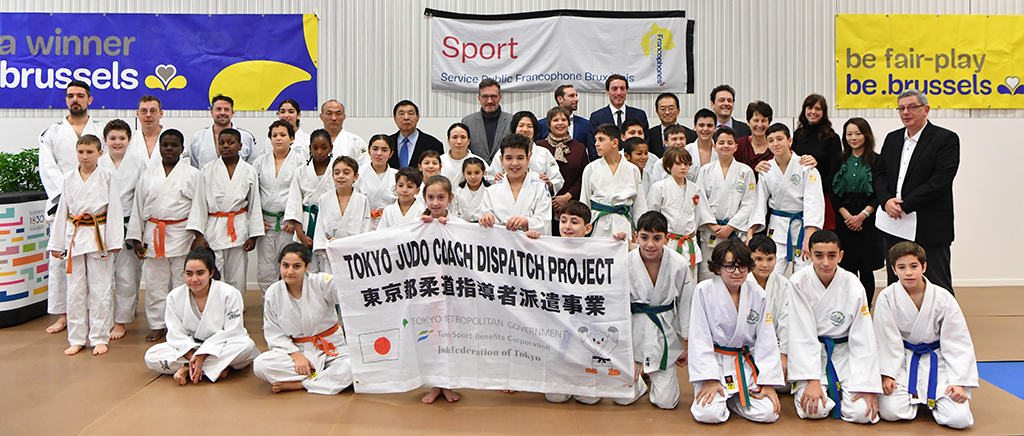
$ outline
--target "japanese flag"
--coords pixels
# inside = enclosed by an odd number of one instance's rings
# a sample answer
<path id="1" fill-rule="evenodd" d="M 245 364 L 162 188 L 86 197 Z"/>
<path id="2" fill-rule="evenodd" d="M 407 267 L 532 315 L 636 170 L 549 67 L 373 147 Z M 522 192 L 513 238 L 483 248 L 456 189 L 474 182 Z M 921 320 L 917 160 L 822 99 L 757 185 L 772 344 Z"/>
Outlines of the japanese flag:
<path id="1" fill-rule="evenodd" d="M 367 364 L 384 361 L 395 361 L 399 360 L 399 351 L 400 329 L 391 329 L 367 333 L 359 335 L 359 341 L 363 364 Z"/>

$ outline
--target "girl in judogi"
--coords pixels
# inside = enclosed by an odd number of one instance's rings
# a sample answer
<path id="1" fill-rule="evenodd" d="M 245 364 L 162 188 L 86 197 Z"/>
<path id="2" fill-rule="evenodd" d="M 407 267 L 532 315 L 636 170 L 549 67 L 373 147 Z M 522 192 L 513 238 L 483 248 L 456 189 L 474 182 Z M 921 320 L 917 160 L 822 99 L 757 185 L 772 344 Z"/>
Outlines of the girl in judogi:
<path id="1" fill-rule="evenodd" d="M 122 249 L 124 235 L 120 193 L 115 176 L 108 170 L 97 165 L 103 153 L 99 137 L 87 134 L 81 137 L 76 146 L 79 168 L 65 175 L 52 233 L 47 248 L 53 258 L 66 259 L 67 271 L 50 271 L 51 274 L 67 274 L 67 327 L 70 346 L 64 353 L 69 356 L 78 353 L 90 342 L 94 348 L 93 355 L 106 354 L 113 321 L 112 309 L 114 280 L 114 255 Z"/>
<path id="2" fill-rule="evenodd" d="M 462 123 L 453 123 L 448 130 L 448 141 L 449 149 L 447 153 L 441 155 L 441 174 L 449 179 L 453 186 L 459 185 L 465 180 L 463 174 L 463 167 L 464 163 L 467 159 L 474 158 L 483 161 L 483 159 L 471 153 L 468 148 L 470 142 L 469 127 Z M 486 174 L 486 164 L 483 164 L 485 172 Z"/>
<path id="3" fill-rule="evenodd" d="M 464 160 L 461 170 L 463 179 L 455 193 L 454 203 L 456 214 L 461 218 L 469 222 L 477 222 L 480 216 L 475 214 L 481 204 L 486 188 L 491 184 L 485 179 L 486 165 L 482 159 L 475 157 L 470 157 Z"/>
<path id="4" fill-rule="evenodd" d="M 151 332 L 146 336 L 146 342 L 158 342 L 165 337 L 167 330 L 164 316 L 168 292 L 184 284 L 184 275 L 185 258 L 191 249 L 195 238 L 194 233 L 186 230 L 186 224 L 192 213 L 192 204 L 197 192 L 202 190 L 201 171 L 193 167 L 188 159 L 181 159 L 184 148 L 184 136 L 177 129 L 168 129 L 160 134 L 158 152 L 162 162 L 147 169 L 138 183 L 133 210 L 126 237 L 133 246 L 135 256 L 144 260 L 144 271 L 146 276 L 145 311 Z"/>
<path id="5" fill-rule="evenodd" d="M 168 294 L 165 317 L 168 329 L 166 342 L 149 347 L 144 357 L 147 367 L 162 374 L 172 375 L 175 382 L 182 386 L 188 383 L 198 384 L 204 376 L 212 383 L 225 378 L 230 369 L 239 370 L 247 366 L 260 354 L 243 324 L 243 304 L 241 292 L 221 280 L 214 252 L 210 247 L 198 247 L 187 255 L 184 269 L 185 285 L 177 287 Z"/>
<path id="6" fill-rule="evenodd" d="M 308 273 L 308 265 L 311 259 L 310 251 L 300 243 L 292 243 L 285 246 L 279 255 L 279 268 L 281 279 L 269 288 L 264 298 L 264 335 L 270 350 L 259 355 L 252 364 L 256 377 L 271 384 L 274 392 L 305 389 L 309 393 L 335 395 L 352 384 L 350 356 L 344 332 L 340 325 L 336 307 L 339 303 L 332 275 L 325 273 Z"/>
<path id="7" fill-rule="evenodd" d="M 208 246 L 215 251 L 219 270 L 223 271 L 224 281 L 237 289 L 244 295 L 246 288 L 246 276 L 249 252 L 255 248 L 257 238 L 265 234 L 260 195 L 259 178 L 254 167 L 240 158 L 238 153 L 241 146 L 241 135 L 236 129 L 225 129 L 219 133 L 218 144 L 220 158 L 210 162 L 201 169 L 203 182 L 193 202 L 194 212 L 190 214 L 187 229 L 197 232 L 197 245 Z"/>
<path id="8" fill-rule="evenodd" d="M 900 281 L 882 290 L 876 300 L 873 326 L 878 342 L 878 362 L 882 378 L 883 395 L 878 396 L 879 413 L 886 421 L 911 420 L 916 417 L 920 405 L 927 405 L 938 424 L 960 429 L 972 426 L 974 421 L 970 408 L 970 389 L 978 387 L 978 373 L 973 343 L 963 314 L 956 300 L 947 290 L 929 282 L 924 276 L 927 266 L 925 251 L 918 244 L 904 241 L 895 245 L 889 252 L 890 262 Z"/>
<path id="9" fill-rule="evenodd" d="M 404 224 L 418 220 L 426 206 L 423 198 L 419 195 L 422 176 L 420 171 L 411 167 L 405 167 L 398 170 L 395 175 L 395 193 L 397 198 L 394 203 L 384 208 L 378 229 L 383 229 Z"/>
<path id="10" fill-rule="evenodd" d="M 619 130 L 613 125 L 607 124 L 598 127 L 595 136 L 595 146 L 601 158 L 592 162 L 584 169 L 580 200 L 591 208 L 594 216 L 592 223 L 593 227 L 591 235 L 595 237 L 609 237 L 618 232 L 634 233 L 635 218 L 646 212 L 648 208 L 645 194 L 642 187 L 641 172 L 639 168 L 625 160 L 619 152 Z"/>
<path id="11" fill-rule="evenodd" d="M 701 194 L 706 200 L 712 216 L 703 218 L 699 236 L 703 259 L 708 259 L 717 243 L 727 239 L 738 238 L 745 239 L 749 226 L 750 217 L 756 201 L 756 183 L 753 170 L 733 158 L 736 150 L 735 131 L 727 127 L 721 127 L 712 136 L 718 158 L 700 168 L 697 180 L 700 180 Z M 709 270 L 708 264 L 698 264 L 698 279 L 702 281 L 713 277 L 713 272 Z"/>
<path id="12" fill-rule="evenodd" d="M 420 170 L 423 180 L 425 180 L 433 176 L 440 174 L 442 170 L 441 157 L 440 153 L 433 150 L 427 150 L 421 154 L 419 162 L 416 167 Z"/>
<path id="13" fill-rule="evenodd" d="M 486 227 L 501 225 L 510 231 L 522 231 L 536 230 L 548 235 L 550 231 L 551 202 L 550 193 L 545 182 L 541 178 L 532 176 L 529 169 L 531 140 L 520 134 L 512 134 L 503 138 L 500 144 L 501 162 L 506 176 L 488 188 L 480 205 L 474 214 L 480 214 L 479 224 Z"/>
<path id="14" fill-rule="evenodd" d="M 765 216 L 771 214 L 767 226 L 768 236 L 776 242 L 780 259 L 776 265 L 776 271 L 783 275 L 792 264 L 794 273 L 804 268 L 810 256 L 808 249 L 809 239 L 816 230 L 821 229 L 824 222 L 824 199 L 820 174 L 813 166 L 805 166 L 800 163 L 800 156 L 795 155 L 790 148 L 792 141 L 788 127 L 778 122 L 770 127 L 767 132 L 769 145 L 774 155 L 770 169 L 762 175 L 758 181 L 757 198 L 751 218 L 750 235 L 765 226 Z"/>
<path id="15" fill-rule="evenodd" d="M 629 162 L 638 167 L 641 173 L 641 184 L 645 195 L 649 194 L 650 189 L 653 184 L 663 179 L 664 171 L 661 167 L 661 162 L 657 156 L 648 152 L 648 145 L 641 136 L 622 140 L 623 145 L 622 150 L 623 157 Z"/>
<path id="16" fill-rule="evenodd" d="M 724 239 L 716 244 L 708 263 L 715 275 L 713 279 L 700 282 L 694 291 L 689 331 L 688 368 L 691 382 L 694 386 L 695 398 L 690 410 L 697 421 L 705 423 L 720 423 L 727 420 L 731 411 L 751 421 L 770 423 L 778 419 L 781 407 L 774 387 L 784 384 L 778 346 L 764 292 L 754 281 L 748 279 L 748 272 L 754 265 L 749 248 L 739 239 Z"/>
<path id="17" fill-rule="evenodd" d="M 258 266 L 257 278 L 261 291 L 265 294 L 267 289 L 278 280 L 277 259 L 282 248 L 293 241 L 293 232 L 289 232 L 284 217 L 291 186 L 297 172 L 301 169 L 303 157 L 301 151 L 292 147 L 294 139 L 291 124 L 283 120 L 278 120 L 271 124 L 268 135 L 273 147 L 271 152 L 261 155 L 254 165 L 259 177 L 259 186 L 265 235 L 257 241 Z"/>
<path id="18" fill-rule="evenodd" d="M 398 171 L 388 166 L 388 161 L 393 153 L 387 135 L 377 134 L 370 138 L 368 149 L 370 163 L 361 165 L 359 172 L 362 176 L 357 181 L 355 185 L 356 190 L 368 198 L 371 210 L 371 230 L 376 230 L 383 215 L 383 209 L 396 201 L 395 188 L 395 175 Z"/>
<path id="19" fill-rule="evenodd" d="M 370 232 L 370 207 L 367 197 L 354 190 L 353 186 L 359 177 L 357 160 L 347 156 L 339 156 L 335 161 L 332 167 L 332 174 L 336 189 L 323 194 L 317 202 L 321 207 L 321 230 L 315 235 L 313 250 L 322 252 L 326 258 L 326 249 L 329 241 L 363 233 Z M 330 263 L 323 272 L 331 273 Z"/>
<path id="20" fill-rule="evenodd" d="M 313 238 L 316 234 L 320 208 L 317 201 L 323 194 L 332 191 L 334 186 L 330 168 L 333 148 L 329 132 L 323 129 L 316 129 L 310 136 L 310 156 L 305 166 L 299 169 L 289 190 L 288 201 L 285 211 L 286 231 L 294 231 L 295 241 L 303 243 L 306 247 L 312 249 L 313 245 Z M 310 272 L 328 271 L 327 260 L 324 254 L 314 252 L 309 268 Z"/>
<path id="21" fill-rule="evenodd" d="M 528 138 L 529 148 L 526 153 L 530 156 L 529 169 L 533 175 L 545 183 L 551 196 L 559 192 L 565 183 L 557 163 L 550 151 L 543 147 L 538 147 L 533 142 L 536 133 L 539 129 L 539 123 L 534 114 L 528 111 L 520 111 L 513 115 L 510 127 L 510 131 Z M 495 155 L 488 170 L 488 181 L 495 184 L 505 176 L 506 169 L 501 155 Z"/>
<path id="22" fill-rule="evenodd" d="M 106 144 L 107 153 L 100 157 L 98 164 L 113 174 L 118 186 L 125 232 L 132 210 L 137 183 L 147 166 L 147 161 L 139 154 L 129 152 L 129 145 L 131 141 L 131 128 L 124 120 L 116 119 L 107 123 L 104 129 L 104 140 Z M 109 337 L 113 340 L 122 338 L 126 331 L 125 324 L 133 322 L 138 304 L 138 291 L 141 277 L 142 261 L 133 253 L 131 245 L 127 245 L 125 251 L 114 254 L 114 285 L 113 328 Z"/>

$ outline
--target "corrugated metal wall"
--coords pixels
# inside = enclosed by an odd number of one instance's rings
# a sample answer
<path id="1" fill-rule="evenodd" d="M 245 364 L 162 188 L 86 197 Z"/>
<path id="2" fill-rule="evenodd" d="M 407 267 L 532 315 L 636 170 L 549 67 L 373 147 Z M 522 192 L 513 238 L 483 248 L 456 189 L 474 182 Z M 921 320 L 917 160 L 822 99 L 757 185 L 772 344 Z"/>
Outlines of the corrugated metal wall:
<path id="1" fill-rule="evenodd" d="M 321 17 L 319 89 L 320 102 L 334 97 L 346 104 L 348 117 L 390 117 L 392 105 L 403 98 L 418 102 L 424 117 L 459 117 L 480 108 L 472 94 L 429 91 L 431 20 L 422 14 L 424 7 L 468 13 L 504 13 L 551 9 L 643 10 L 684 9 L 696 22 L 695 51 L 695 94 L 680 97 L 684 115 L 709 104 L 708 91 L 722 82 L 737 88 L 737 117 L 741 118 L 746 103 L 757 98 L 771 103 L 778 118 L 797 117 L 803 97 L 810 93 L 821 93 L 831 102 L 835 101 L 834 14 L 841 13 L 1024 14 L 1024 2 L 1008 0 L 971 0 L 898 1 L 886 0 L 751 0 L 729 1 L 705 0 L 523 0 L 516 2 L 467 0 L 222 0 L 169 0 L 160 2 L 117 0 L 74 1 L 66 0 L 0 0 L 0 12 L 228 13 L 316 13 Z M 504 109 L 542 112 L 554 104 L 552 93 L 505 93 L 503 104 Z M 932 113 L 936 117 L 1024 117 L 1024 110 L 940 110 Z M 59 117 L 65 110 L 0 110 L 0 117 Z M 587 113 L 608 103 L 603 94 L 585 94 L 581 100 L 580 112 Z M 840 110 L 832 116 L 896 117 L 891 110 Z M 653 116 L 653 94 L 634 94 L 628 98 L 629 105 L 641 107 Z M 205 111 L 169 111 L 167 116 L 176 118 L 209 117 Z M 132 111 L 96 110 L 98 118 L 133 117 Z M 238 113 L 240 117 L 267 115 L 263 113 Z M 307 111 L 306 116 L 314 116 L 316 111 Z"/>

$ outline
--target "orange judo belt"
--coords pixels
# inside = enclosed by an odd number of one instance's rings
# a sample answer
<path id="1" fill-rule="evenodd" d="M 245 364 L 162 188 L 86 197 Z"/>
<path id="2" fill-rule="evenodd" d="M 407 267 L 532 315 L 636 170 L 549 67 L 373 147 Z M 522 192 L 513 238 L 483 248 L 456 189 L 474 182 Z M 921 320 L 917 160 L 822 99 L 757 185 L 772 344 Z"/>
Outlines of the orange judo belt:
<path id="1" fill-rule="evenodd" d="M 227 228 L 227 233 L 230 238 L 232 242 L 236 241 L 237 237 L 235 230 L 234 223 L 234 217 L 239 214 L 245 213 L 248 210 L 244 207 L 239 210 L 232 212 L 223 212 L 209 213 L 209 216 L 214 217 L 228 217 Z"/>
<path id="2" fill-rule="evenodd" d="M 383 210 L 374 210 L 370 212 L 370 215 L 372 219 L 380 218 L 382 216 L 383 212 Z"/>
<path id="3" fill-rule="evenodd" d="M 69 213 L 66 219 L 74 224 L 74 231 L 69 245 L 68 254 L 66 261 L 67 265 L 66 273 L 69 274 L 72 272 L 72 264 L 71 260 L 75 237 L 80 226 L 93 226 L 95 230 L 95 235 L 98 247 L 101 252 L 106 251 L 102 237 L 102 233 L 100 228 L 100 224 L 106 224 L 106 220 L 107 214 L 104 212 L 99 214 L 85 213 L 77 216 L 73 216 Z"/>
<path id="4" fill-rule="evenodd" d="M 163 220 L 150 217 L 147 221 L 158 225 L 154 232 L 154 247 L 156 254 L 156 258 L 165 258 L 165 246 L 166 226 L 181 223 L 187 221 L 187 219 L 173 220 Z"/>
<path id="5" fill-rule="evenodd" d="M 667 237 L 671 240 L 677 240 L 678 242 L 676 247 L 676 251 L 681 254 L 683 253 L 683 243 L 688 241 L 688 247 L 691 267 L 695 266 L 696 262 L 695 247 L 696 231 L 687 235 L 682 235 L 669 232 Z"/>
<path id="6" fill-rule="evenodd" d="M 714 344 L 714 351 L 722 354 L 735 356 L 735 366 L 737 383 L 739 383 L 740 399 L 741 405 L 746 408 L 750 403 L 750 392 L 744 369 L 745 364 L 750 366 L 752 370 L 752 376 L 754 384 L 756 385 L 759 371 L 753 359 L 748 346 L 738 347 L 727 347 Z"/>
<path id="7" fill-rule="evenodd" d="M 320 349 L 330 356 L 334 357 L 338 356 L 335 345 L 330 342 L 325 340 L 326 337 L 331 335 L 338 331 L 340 327 L 337 322 L 335 325 L 325 331 L 313 336 L 293 338 L 293 343 L 304 343 L 313 342 L 314 346 Z"/>

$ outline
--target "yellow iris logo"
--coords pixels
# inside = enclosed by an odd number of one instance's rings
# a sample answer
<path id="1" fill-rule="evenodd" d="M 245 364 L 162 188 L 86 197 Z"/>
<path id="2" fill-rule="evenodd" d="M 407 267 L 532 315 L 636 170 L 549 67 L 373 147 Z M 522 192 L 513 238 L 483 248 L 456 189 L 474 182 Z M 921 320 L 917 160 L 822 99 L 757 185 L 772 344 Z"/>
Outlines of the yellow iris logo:
<path id="1" fill-rule="evenodd" d="M 150 75 L 146 77 L 145 84 L 148 88 L 153 89 L 169 90 L 176 89 L 184 89 L 187 85 L 187 80 L 184 76 L 178 75 L 175 65 L 166 65 L 160 64 L 155 69 L 155 75 Z"/>
<path id="2" fill-rule="evenodd" d="M 651 31 L 644 35 L 641 42 L 645 57 L 649 57 L 652 50 L 652 43 L 655 43 L 659 39 L 661 39 L 661 50 L 666 51 L 674 48 L 673 35 L 670 30 L 659 26 L 656 23 L 652 25 Z"/>

